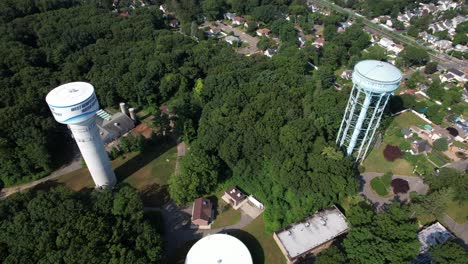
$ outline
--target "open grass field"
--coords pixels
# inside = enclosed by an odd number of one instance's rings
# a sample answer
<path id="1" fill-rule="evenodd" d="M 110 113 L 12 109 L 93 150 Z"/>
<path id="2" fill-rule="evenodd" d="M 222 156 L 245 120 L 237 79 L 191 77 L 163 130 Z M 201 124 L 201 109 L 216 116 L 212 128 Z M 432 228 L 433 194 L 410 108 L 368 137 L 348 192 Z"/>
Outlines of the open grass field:
<path id="1" fill-rule="evenodd" d="M 411 112 L 407 112 L 403 113 L 395 117 L 394 118 L 390 126 L 396 126 L 400 128 L 400 129 L 404 128 L 408 128 L 413 125 L 420 127 L 425 126 L 423 125 L 429 124 L 416 115 Z"/>
<path id="2" fill-rule="evenodd" d="M 273 235 L 265 232 L 265 225 L 262 214 L 247 226 L 240 231 L 236 231 L 229 233 L 232 235 L 240 239 L 249 249 L 251 253 L 253 260 L 253 264 L 285 264 L 286 260 L 277 244 L 273 239 Z"/>
<path id="3" fill-rule="evenodd" d="M 134 187 L 139 190 L 149 192 L 147 187 L 152 187 L 151 191 L 151 195 L 156 195 L 154 190 L 161 191 L 174 171 L 177 153 L 176 147 L 169 144 L 159 146 L 157 149 L 149 149 L 142 153 L 130 153 L 111 162 L 119 182 L 124 182 Z M 78 191 L 84 188 L 93 188 L 94 184 L 89 172 L 85 167 L 59 177 L 56 182 L 64 185 L 73 190 Z"/>
<path id="4" fill-rule="evenodd" d="M 385 146 L 383 143 L 379 148 L 373 149 L 365 160 L 363 164 L 365 168 L 366 172 L 375 172 L 384 173 L 391 170 L 394 174 L 405 175 L 413 175 L 413 169 L 410 163 L 403 159 L 397 159 L 392 162 L 386 160 L 383 155 L 383 151 Z"/>
<path id="5" fill-rule="evenodd" d="M 378 195 L 383 196 L 383 197 L 388 195 L 388 191 L 384 183 L 380 177 L 376 177 L 371 180 L 370 184 L 372 188 Z"/>
<path id="6" fill-rule="evenodd" d="M 241 218 L 241 214 L 238 210 L 234 210 L 230 205 L 227 210 L 221 213 L 216 216 L 211 228 L 214 229 L 222 227 L 229 226 L 235 224 L 239 222 Z M 222 204 L 221 206 L 226 203 L 223 201 L 219 202 Z"/>
<path id="7" fill-rule="evenodd" d="M 461 224 L 466 223 L 468 220 L 468 202 L 465 202 L 461 204 L 457 201 L 451 201 L 447 206 L 446 214 L 448 215 L 458 223 Z"/>

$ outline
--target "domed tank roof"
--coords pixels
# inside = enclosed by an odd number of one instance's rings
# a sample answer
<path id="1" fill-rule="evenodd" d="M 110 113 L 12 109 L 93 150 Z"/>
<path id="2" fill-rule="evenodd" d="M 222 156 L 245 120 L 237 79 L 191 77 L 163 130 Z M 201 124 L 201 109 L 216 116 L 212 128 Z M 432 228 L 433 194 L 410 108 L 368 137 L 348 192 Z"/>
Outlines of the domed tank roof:
<path id="1" fill-rule="evenodd" d="M 99 107 L 94 91 L 94 87 L 90 84 L 85 82 L 73 82 L 61 85 L 50 91 L 46 97 L 46 101 L 57 122 L 65 124 L 76 124 L 84 121 L 95 115 L 95 114 Z"/>
<path id="2" fill-rule="evenodd" d="M 391 92 L 395 90 L 398 86 L 402 78 L 402 74 L 400 70 L 393 65 L 389 63 L 375 60 L 365 60 L 356 64 L 354 68 L 353 77 L 353 82 L 363 88 L 372 92 L 380 93 L 385 92 Z"/>
<path id="3" fill-rule="evenodd" d="M 225 234 L 214 234 L 205 237 L 196 242 L 192 247 L 188 253 L 184 264 L 205 264 L 209 263 L 230 264 L 252 264 L 253 262 L 248 248 L 238 239 L 232 236 Z"/>

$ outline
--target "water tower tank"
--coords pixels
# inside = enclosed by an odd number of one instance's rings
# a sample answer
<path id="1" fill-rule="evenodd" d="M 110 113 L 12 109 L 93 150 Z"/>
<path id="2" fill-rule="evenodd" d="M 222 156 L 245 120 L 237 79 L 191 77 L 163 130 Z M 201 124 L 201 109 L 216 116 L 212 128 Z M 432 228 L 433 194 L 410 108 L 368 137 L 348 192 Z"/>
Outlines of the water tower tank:
<path id="1" fill-rule="evenodd" d="M 352 78 L 353 86 L 336 141 L 339 146 L 345 148 L 348 155 L 356 151 L 356 159 L 363 159 L 366 155 L 376 131 L 379 125 L 381 117 L 391 95 L 398 87 L 402 78 L 401 71 L 390 63 L 373 60 L 366 60 L 360 62 L 355 65 Z"/>
<path id="2" fill-rule="evenodd" d="M 206 264 L 210 263 L 217 264 L 253 264 L 249 249 L 238 239 L 232 236 L 225 234 L 213 234 L 205 237 L 196 242 L 189 251 L 186 257 L 185 264 Z"/>
<path id="3" fill-rule="evenodd" d="M 100 135 L 99 130 L 95 123 L 96 113 L 99 109 L 99 105 L 92 85 L 84 82 L 72 82 L 57 87 L 51 91 L 46 97 L 46 101 L 56 121 L 63 124 L 67 124 L 71 130 L 93 179 L 98 188 L 112 187 L 117 182 L 109 159 Z"/>

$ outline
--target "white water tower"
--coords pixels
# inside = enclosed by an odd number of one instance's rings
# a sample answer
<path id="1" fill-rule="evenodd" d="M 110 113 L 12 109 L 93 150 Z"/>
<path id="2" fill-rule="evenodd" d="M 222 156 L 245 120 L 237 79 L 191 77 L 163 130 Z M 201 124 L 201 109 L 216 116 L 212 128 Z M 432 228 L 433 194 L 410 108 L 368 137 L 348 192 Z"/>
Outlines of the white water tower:
<path id="1" fill-rule="evenodd" d="M 116 182 L 116 178 L 102 140 L 95 122 L 96 113 L 99 109 L 99 105 L 92 85 L 85 82 L 72 82 L 57 87 L 51 91 L 46 97 L 46 101 L 56 121 L 63 124 L 67 124 L 72 132 L 97 188 L 110 188 L 114 186 Z"/>

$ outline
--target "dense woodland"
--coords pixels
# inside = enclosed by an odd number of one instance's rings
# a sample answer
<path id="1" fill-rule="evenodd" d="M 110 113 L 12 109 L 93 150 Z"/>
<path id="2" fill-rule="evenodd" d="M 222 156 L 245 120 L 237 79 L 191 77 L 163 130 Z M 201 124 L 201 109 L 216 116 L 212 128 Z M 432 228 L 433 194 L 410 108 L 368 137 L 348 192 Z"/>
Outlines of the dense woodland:
<path id="1" fill-rule="evenodd" d="M 150 222 L 144 218 L 142 203 L 136 191 L 129 187 L 124 186 L 113 192 L 109 191 L 86 193 L 76 193 L 62 187 L 55 188 L 48 191 L 30 192 L 23 194 L 17 194 L 5 200 L 0 200 L 0 263 L 142 263 L 156 263 L 160 261 L 162 256 L 162 240 L 158 231 L 163 224 L 154 219 Z"/>
<path id="2" fill-rule="evenodd" d="M 128 17 L 111 12 L 109 1 L 7 1 L 0 2 L 0 81 L 2 89 L 0 96 L 0 180 L 9 185 L 43 176 L 64 163 L 60 157 L 69 138 L 65 127 L 53 121 L 44 99 L 49 90 L 65 82 L 81 80 L 91 82 L 95 87 L 101 106 L 115 106 L 120 100 L 158 115 L 157 108 L 165 103 L 176 115 L 176 129 L 190 146 L 190 151 L 181 163 L 180 175 L 170 178 L 169 188 L 172 199 L 181 204 L 233 184 L 254 195 L 266 205 L 264 217 L 268 231 L 276 230 L 356 193 L 358 187 L 357 172 L 352 160 L 335 147 L 334 141 L 348 96 L 348 89 L 334 90 L 335 71 L 342 67 L 351 67 L 362 58 L 380 59 L 383 55 L 378 52 L 361 53 L 369 44 L 369 37 L 358 22 L 339 35 L 335 27 L 346 18 L 337 14 L 327 17 L 308 15 L 309 20 L 298 21 L 306 28 L 317 22 L 325 26 L 324 36 L 327 42 L 321 51 L 311 47 L 298 49 L 293 24 L 281 17 L 282 11 L 304 13 L 302 1 L 198 1 L 190 0 L 168 1 L 168 6 L 181 22 L 181 32 L 169 31 L 168 20 L 155 5 L 133 9 L 121 7 L 130 13 Z M 31 193 L 13 196 L 0 203 L 0 260 L 10 263 L 39 259 L 50 262 L 60 259 L 66 262 L 97 262 L 146 263 L 157 262 L 161 256 L 159 234 L 143 220 L 140 202 L 133 191 L 125 187 L 113 193 L 76 194 L 64 189 L 55 189 L 48 193 Z M 350 221 L 356 227 L 344 241 L 322 258 L 342 258 L 335 263 L 362 263 L 369 258 L 376 263 L 399 263 L 417 256 L 416 237 L 417 224 L 410 216 L 410 209 L 395 204 L 385 213 L 375 213 L 365 205 L 356 205 L 351 210 Z M 251 15 L 267 23 L 281 40 L 280 52 L 271 59 L 260 55 L 248 57 L 238 55 L 228 46 L 215 40 L 205 40 L 192 26 L 199 22 L 201 12 L 218 19 L 226 9 Z M 135 144 L 128 143 L 128 151 L 144 147 L 135 139 Z M 76 245 L 89 240 L 87 247 L 78 252 Z M 96 232 L 110 235 L 99 239 Z M 314 71 L 308 61 L 320 67 Z M 24 243 L 15 244 L 19 237 Z M 89 226 L 94 230 L 81 231 Z M 169 121 L 156 119 L 155 123 Z M 371 246 L 375 251 L 366 253 Z M 99 245 L 95 252 L 92 245 Z"/>

